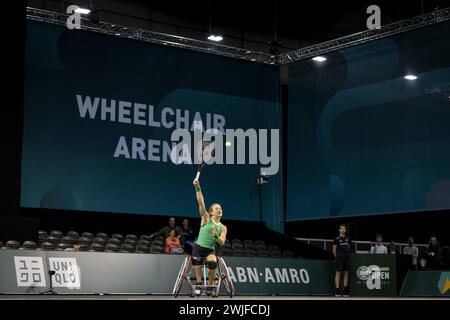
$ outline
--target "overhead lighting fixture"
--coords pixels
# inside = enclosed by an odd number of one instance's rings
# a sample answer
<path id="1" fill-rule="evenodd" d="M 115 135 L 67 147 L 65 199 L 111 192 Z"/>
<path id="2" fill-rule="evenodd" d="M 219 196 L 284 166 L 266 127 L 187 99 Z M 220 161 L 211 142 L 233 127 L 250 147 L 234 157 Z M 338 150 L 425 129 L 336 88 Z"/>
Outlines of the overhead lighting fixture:
<path id="1" fill-rule="evenodd" d="M 408 80 L 416 80 L 417 78 L 417 76 L 416 75 L 408 74 L 409 75 L 405 75 L 404 78 Z"/>
<path id="2" fill-rule="evenodd" d="M 82 8 L 77 8 L 74 12 L 81 14 L 88 14 L 92 11 L 90 9 Z"/>
<path id="3" fill-rule="evenodd" d="M 325 57 L 321 56 L 318 56 L 313 58 L 311 59 L 318 62 L 323 62 L 327 60 Z"/>
<path id="4" fill-rule="evenodd" d="M 223 37 L 220 35 L 216 35 L 210 34 L 212 35 L 208 36 L 208 40 L 215 41 L 215 42 L 219 42 L 223 40 Z"/>
<path id="5" fill-rule="evenodd" d="M 252 58 L 251 61 L 256 61 L 256 58 Z"/>

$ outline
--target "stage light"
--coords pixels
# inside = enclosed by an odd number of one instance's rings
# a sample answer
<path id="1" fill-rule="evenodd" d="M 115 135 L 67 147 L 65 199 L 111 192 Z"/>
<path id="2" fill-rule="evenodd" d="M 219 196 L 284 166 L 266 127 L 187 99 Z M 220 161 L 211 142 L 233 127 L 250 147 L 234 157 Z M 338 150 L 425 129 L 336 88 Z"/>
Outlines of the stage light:
<path id="1" fill-rule="evenodd" d="M 211 34 L 207 39 L 213 41 L 218 42 L 223 40 L 223 37 L 220 35 L 215 35 Z"/>
<path id="2" fill-rule="evenodd" d="M 321 56 L 318 56 L 313 58 L 311 59 L 318 62 L 323 62 L 327 60 L 325 57 Z"/>
<path id="3" fill-rule="evenodd" d="M 416 80 L 417 78 L 417 76 L 416 75 L 408 74 L 409 75 L 405 75 L 404 78 L 408 80 Z"/>
<path id="4" fill-rule="evenodd" d="M 82 8 L 78 8 L 74 11 L 77 13 L 84 14 L 88 14 L 92 11 L 90 9 Z"/>

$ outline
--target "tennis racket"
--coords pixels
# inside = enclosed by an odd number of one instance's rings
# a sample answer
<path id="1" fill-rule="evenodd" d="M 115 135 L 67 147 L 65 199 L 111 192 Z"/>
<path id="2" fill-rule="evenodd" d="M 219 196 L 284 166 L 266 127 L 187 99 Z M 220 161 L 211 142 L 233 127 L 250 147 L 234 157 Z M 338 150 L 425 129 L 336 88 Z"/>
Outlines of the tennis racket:
<path id="1" fill-rule="evenodd" d="M 199 180 L 202 171 L 208 161 L 210 161 L 215 154 L 215 145 L 213 141 L 202 140 L 197 144 L 196 149 L 197 156 L 201 161 L 202 162 L 198 165 L 197 172 L 196 176 L 194 180 Z"/>

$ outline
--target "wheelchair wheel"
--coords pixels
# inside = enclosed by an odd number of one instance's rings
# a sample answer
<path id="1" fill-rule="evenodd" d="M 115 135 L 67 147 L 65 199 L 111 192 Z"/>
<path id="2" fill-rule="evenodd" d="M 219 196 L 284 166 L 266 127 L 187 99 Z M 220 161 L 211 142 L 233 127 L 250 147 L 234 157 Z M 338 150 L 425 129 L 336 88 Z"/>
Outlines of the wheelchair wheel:
<path id="1" fill-rule="evenodd" d="M 224 261 L 221 257 L 218 257 L 218 261 L 219 265 L 222 275 L 222 279 L 224 283 L 228 293 L 231 299 L 235 294 L 235 292 L 234 285 L 229 275 L 229 273 L 226 265 Z"/>
<path id="2" fill-rule="evenodd" d="M 174 297 L 177 297 L 180 291 L 189 270 L 190 263 L 191 261 L 191 257 L 186 257 L 183 262 L 182 267 L 181 267 L 176 281 L 173 289 L 173 293 Z"/>

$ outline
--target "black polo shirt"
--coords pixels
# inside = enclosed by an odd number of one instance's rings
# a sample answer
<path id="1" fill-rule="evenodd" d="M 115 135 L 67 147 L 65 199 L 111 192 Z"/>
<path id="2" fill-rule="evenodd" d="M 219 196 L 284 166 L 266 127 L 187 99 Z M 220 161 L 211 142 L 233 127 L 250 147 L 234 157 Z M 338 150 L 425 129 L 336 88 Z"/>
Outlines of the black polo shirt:
<path id="1" fill-rule="evenodd" d="M 350 252 L 351 248 L 351 241 L 349 237 L 348 236 L 340 237 L 342 236 L 337 236 L 334 240 L 332 244 L 337 246 L 336 251 L 336 256 L 348 256 Z"/>

